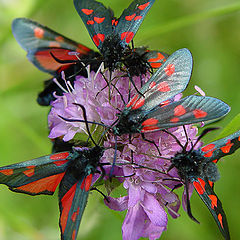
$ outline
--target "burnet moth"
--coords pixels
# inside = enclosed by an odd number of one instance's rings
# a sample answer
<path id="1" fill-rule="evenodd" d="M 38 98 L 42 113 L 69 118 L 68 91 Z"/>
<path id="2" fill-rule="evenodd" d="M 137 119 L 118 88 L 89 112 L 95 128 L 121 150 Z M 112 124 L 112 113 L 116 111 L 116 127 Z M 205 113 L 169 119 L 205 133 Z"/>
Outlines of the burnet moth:
<path id="1" fill-rule="evenodd" d="M 127 71 L 127 74 L 135 87 L 134 83 L 132 80 L 132 76 L 140 76 L 151 70 L 153 68 L 159 68 L 163 62 L 165 62 L 168 55 L 159 51 L 148 51 L 145 47 L 139 48 L 130 47 L 129 44 L 131 43 L 143 20 L 155 1 L 156 0 L 134 0 L 123 12 L 119 18 L 113 17 L 113 12 L 110 8 L 106 8 L 102 3 L 94 0 L 74 0 L 74 4 L 77 11 L 85 25 L 94 43 L 101 53 L 105 67 L 111 71 L 124 65 Z"/>
<path id="2" fill-rule="evenodd" d="M 47 195 L 53 195 L 58 185 L 59 189 L 58 195 L 60 214 L 59 224 L 61 231 L 61 240 L 76 240 L 82 216 L 87 203 L 88 196 L 93 182 L 94 175 L 97 173 L 102 173 L 102 178 L 105 173 L 103 166 L 109 164 L 100 162 L 102 156 L 105 150 L 106 149 L 96 144 L 91 135 L 89 136 L 95 146 L 91 148 L 72 148 L 72 150 L 55 153 L 31 160 L 6 166 L 0 168 L 0 184 L 4 184 L 8 186 L 11 191 L 28 194 L 33 196 L 42 194 Z M 64 144 L 64 148 L 69 148 L 70 146 Z M 55 146 L 54 151 L 56 151 L 60 148 Z M 87 125 L 87 129 L 90 134 L 89 129 Z"/>
<path id="3" fill-rule="evenodd" d="M 12 31 L 14 36 L 23 49 L 27 51 L 27 57 L 37 68 L 54 76 L 61 86 L 65 84 L 61 76 L 63 70 L 67 81 L 74 82 L 76 75 L 87 76 L 85 66 L 90 64 L 92 70 L 96 72 L 102 62 L 108 62 L 107 66 L 112 70 L 114 69 L 110 66 L 118 67 L 118 63 L 123 62 L 132 76 L 137 75 L 144 74 L 152 68 L 158 68 L 166 59 L 168 55 L 158 51 L 150 51 L 143 47 L 130 49 L 126 43 L 126 39 L 117 44 L 113 43 L 111 45 L 111 51 L 120 53 L 119 50 L 119 44 L 125 43 L 124 51 L 122 51 L 122 58 L 117 58 L 111 53 L 107 54 L 113 58 L 109 59 L 106 57 L 99 48 L 101 54 L 92 50 L 87 47 L 68 38 L 54 31 L 49 28 L 29 19 L 23 18 L 16 18 L 12 24 Z M 63 93 L 62 89 L 51 79 L 45 81 L 44 89 L 38 96 L 37 100 L 40 105 L 47 106 L 55 99 L 53 94 L 54 92 L 58 95 L 62 95 Z M 122 19 L 128 13 L 136 14 L 143 19 L 149 8 L 146 6 L 150 4 L 141 5 L 135 0 L 122 15 Z M 95 1 L 87 1 L 93 8 L 98 6 L 100 4 L 105 10 L 106 18 L 110 17 L 111 10 L 105 8 L 103 5 Z M 142 21 L 141 19 L 137 20 L 133 20 L 131 25 L 135 33 Z M 116 18 L 111 16 L 110 25 L 114 28 L 124 30 L 124 27 L 116 27 L 117 24 L 112 25 L 112 20 Z M 96 25 L 102 26 L 102 24 L 95 22 L 96 24 L 92 26 L 97 32 L 99 27 Z M 87 17 L 92 18 L 97 21 L 98 17 L 95 13 Z M 79 10 L 78 4 L 86 4 L 82 2 L 75 2 L 76 9 Z M 120 25 L 130 22 L 128 20 L 122 20 Z M 114 34 L 109 32 L 113 39 Z M 84 13 L 83 20 L 86 19 Z M 104 45 L 108 44 L 106 41 Z"/>
<path id="4" fill-rule="evenodd" d="M 176 153 L 174 157 L 172 157 L 171 161 L 171 165 L 168 170 L 169 172 L 174 166 L 177 170 L 182 183 L 185 187 L 186 193 L 187 208 L 187 212 L 190 218 L 197 222 L 198 222 L 192 214 L 190 206 L 189 193 L 189 184 L 193 184 L 193 186 L 203 202 L 208 208 L 215 220 L 219 229 L 226 240 L 230 239 L 229 229 L 226 216 L 223 209 L 221 202 L 214 191 L 214 183 L 220 178 L 216 164 L 222 157 L 233 154 L 240 146 L 240 131 L 226 137 L 210 143 L 202 147 L 195 149 L 195 147 L 199 140 L 208 132 L 213 129 L 205 129 L 199 137 L 195 143 L 193 143 L 191 148 L 187 151 L 188 142 L 183 146 L 178 142 L 182 148 L 182 150 Z"/>

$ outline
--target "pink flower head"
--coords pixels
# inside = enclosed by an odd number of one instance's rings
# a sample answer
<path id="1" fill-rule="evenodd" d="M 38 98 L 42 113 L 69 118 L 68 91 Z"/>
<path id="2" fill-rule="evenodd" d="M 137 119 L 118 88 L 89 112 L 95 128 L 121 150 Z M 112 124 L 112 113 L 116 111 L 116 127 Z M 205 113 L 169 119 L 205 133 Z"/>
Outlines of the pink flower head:
<path id="1" fill-rule="evenodd" d="M 166 173 L 171 164 L 170 160 L 181 148 L 174 138 L 167 133 L 160 131 L 145 134 L 146 139 L 150 139 L 155 142 L 156 146 L 142 139 L 141 134 L 135 134 L 130 143 L 129 136 L 123 135 L 118 138 L 118 145 L 122 146 L 116 151 L 117 161 L 114 171 L 114 175 L 123 183 L 123 187 L 127 190 L 127 195 L 116 198 L 109 197 L 105 204 L 110 208 L 117 211 L 128 210 L 122 226 L 122 234 L 124 240 L 136 240 L 141 237 L 145 237 L 152 240 L 157 239 L 161 236 L 162 232 L 166 230 L 168 221 L 167 212 L 174 218 L 179 216 L 178 212 L 180 205 L 180 201 L 177 195 L 171 190 L 175 185 L 179 184 L 180 179 L 175 168 Z M 77 133 L 82 133 L 86 132 L 85 123 L 81 122 L 68 122 L 59 117 L 60 116 L 69 119 L 83 119 L 82 109 L 73 103 L 81 104 L 85 107 L 88 121 L 97 122 L 110 126 L 117 120 L 117 115 L 136 91 L 133 87 L 129 96 L 129 78 L 125 76 L 125 73 L 118 71 L 113 72 L 109 82 L 110 76 L 108 71 L 95 73 L 88 71 L 88 78 L 78 76 L 73 86 L 67 86 L 70 90 L 63 94 L 63 96 L 56 96 L 56 100 L 52 104 L 52 108 L 49 114 L 48 119 L 50 131 L 49 137 L 54 138 L 62 136 L 64 141 L 68 141 L 74 138 Z M 103 146 L 107 148 L 100 162 L 112 162 L 114 154 L 115 136 L 109 131 L 103 142 Z M 187 140 L 183 127 L 178 127 L 168 130 L 184 145 Z M 190 125 L 185 127 L 189 139 L 196 140 L 197 128 Z M 139 89 L 141 84 L 148 80 L 149 76 L 133 77 L 134 82 Z M 99 131 L 98 136 L 103 133 L 102 128 L 94 124 L 90 127 L 93 132 Z M 106 173 L 109 173 L 111 166 L 106 167 Z M 181 95 L 176 95 L 174 100 L 181 98 Z M 158 155 L 160 150 L 161 156 Z"/>

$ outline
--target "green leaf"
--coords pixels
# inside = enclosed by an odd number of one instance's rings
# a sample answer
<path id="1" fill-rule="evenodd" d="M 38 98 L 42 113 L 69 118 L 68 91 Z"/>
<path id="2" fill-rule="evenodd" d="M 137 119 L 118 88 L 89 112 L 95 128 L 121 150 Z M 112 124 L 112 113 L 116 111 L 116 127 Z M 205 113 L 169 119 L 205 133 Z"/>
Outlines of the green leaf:
<path id="1" fill-rule="evenodd" d="M 240 129 L 240 113 L 239 113 L 222 131 L 215 140 L 217 140 L 221 138 L 223 138 L 234 133 L 235 132 L 239 131 Z"/>

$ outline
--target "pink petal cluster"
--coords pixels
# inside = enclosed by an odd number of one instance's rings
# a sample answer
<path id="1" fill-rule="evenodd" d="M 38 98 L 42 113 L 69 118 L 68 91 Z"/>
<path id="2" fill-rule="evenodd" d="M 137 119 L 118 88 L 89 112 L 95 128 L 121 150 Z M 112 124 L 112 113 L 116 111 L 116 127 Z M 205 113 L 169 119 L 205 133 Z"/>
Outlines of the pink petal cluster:
<path id="1" fill-rule="evenodd" d="M 105 204 L 110 208 L 117 211 L 128 210 L 122 226 L 122 230 L 123 240 L 136 240 L 141 237 L 145 237 L 152 240 L 157 239 L 161 236 L 162 232 L 166 230 L 168 219 L 166 211 L 174 218 L 179 217 L 178 210 L 180 206 L 180 201 L 177 195 L 170 190 L 179 183 L 179 178 L 175 168 L 165 174 L 171 163 L 170 160 L 181 148 L 172 136 L 164 132 L 158 132 L 145 134 L 145 137 L 154 141 L 162 154 L 160 158 L 158 151 L 154 145 L 142 139 L 141 135 L 136 133 L 130 144 L 128 135 L 118 136 L 118 144 L 122 144 L 123 147 L 121 151 L 117 150 L 117 159 L 115 175 L 127 177 L 120 178 L 123 183 L 123 187 L 127 190 L 127 195 L 116 198 L 109 197 Z M 62 136 L 64 141 L 68 141 L 74 138 L 76 133 L 86 132 L 85 123 L 75 122 L 68 122 L 60 118 L 60 116 L 70 119 L 83 119 L 81 108 L 73 103 L 83 104 L 86 109 L 87 117 L 89 121 L 101 122 L 108 126 L 114 123 L 117 118 L 117 113 L 122 110 L 129 99 L 135 93 L 135 89 L 130 85 L 129 78 L 125 76 L 123 72 L 117 71 L 113 72 L 110 80 L 109 72 L 101 73 L 95 73 L 89 71 L 88 78 L 81 77 L 77 77 L 74 86 L 67 86 L 72 89 L 61 96 L 56 96 L 57 99 L 52 103 L 52 107 L 48 119 L 50 131 L 49 138 L 54 138 Z M 105 151 L 101 161 L 104 162 L 113 162 L 115 139 L 109 131 L 104 142 L 104 147 L 111 147 Z M 183 127 L 179 127 L 170 130 L 179 140 L 183 144 L 187 141 Z M 190 126 L 185 126 L 189 139 L 196 140 L 197 128 Z M 134 81 L 138 88 L 146 81 L 148 80 L 149 76 L 145 77 L 134 77 Z M 100 131 L 96 125 L 94 131 Z M 131 95 L 128 94 L 131 88 Z"/>

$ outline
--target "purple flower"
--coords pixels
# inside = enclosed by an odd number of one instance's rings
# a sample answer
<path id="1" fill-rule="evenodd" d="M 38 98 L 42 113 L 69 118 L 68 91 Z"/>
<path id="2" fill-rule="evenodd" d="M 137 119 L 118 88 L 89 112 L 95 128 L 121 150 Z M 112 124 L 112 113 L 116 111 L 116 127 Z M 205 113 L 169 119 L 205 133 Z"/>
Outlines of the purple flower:
<path id="1" fill-rule="evenodd" d="M 118 138 L 118 145 L 123 146 L 117 152 L 117 162 L 114 171 L 114 176 L 123 182 L 123 187 L 127 190 L 127 195 L 116 198 L 109 197 L 105 204 L 110 208 L 117 211 L 128 210 L 122 226 L 122 234 L 124 240 L 136 240 L 141 237 L 145 237 L 151 239 L 158 239 L 166 229 L 168 220 L 167 213 L 175 219 L 179 216 L 178 212 L 180 205 L 180 201 L 178 197 L 171 189 L 181 181 L 175 168 L 166 173 L 171 164 L 170 160 L 181 148 L 174 138 L 166 132 L 159 131 L 145 134 L 146 139 L 150 139 L 156 143 L 158 150 L 153 144 L 143 140 L 140 134 L 135 134 L 130 144 L 128 135 L 123 135 Z M 69 119 L 83 119 L 81 108 L 73 103 L 83 104 L 86 109 L 87 117 L 89 121 L 101 122 L 109 127 L 117 118 L 116 114 L 123 109 L 129 98 L 136 92 L 133 87 L 129 97 L 129 78 L 124 76 L 124 72 L 116 71 L 112 73 L 112 80 L 109 82 L 109 72 L 100 73 L 96 73 L 88 71 L 88 78 L 81 77 L 77 77 L 74 86 L 67 86 L 72 90 L 67 92 L 62 96 L 56 96 L 56 100 L 52 104 L 52 108 L 48 117 L 50 132 L 49 138 L 54 138 L 62 136 L 64 141 L 68 141 L 74 138 L 77 133 L 82 133 L 86 132 L 85 123 L 77 122 L 68 122 L 59 117 L 60 116 Z M 197 128 L 190 125 L 185 126 L 187 134 L 187 138 L 182 127 L 173 128 L 168 130 L 184 145 L 187 139 L 196 140 Z M 115 138 L 110 131 L 105 136 L 103 145 L 108 148 L 104 153 L 101 162 L 112 162 L 114 154 Z M 134 81 L 139 89 L 141 82 L 147 81 L 149 76 L 141 78 L 135 76 Z M 101 127 L 92 125 L 91 132 L 98 132 L 98 137 L 104 131 Z M 104 169 L 109 173 L 111 166 L 109 166 Z M 177 95 L 174 100 L 179 99 L 182 95 Z M 185 196 L 183 193 L 183 206 L 185 203 Z M 158 148 L 162 155 L 159 157 Z M 189 149 L 191 145 L 189 142 Z"/>

